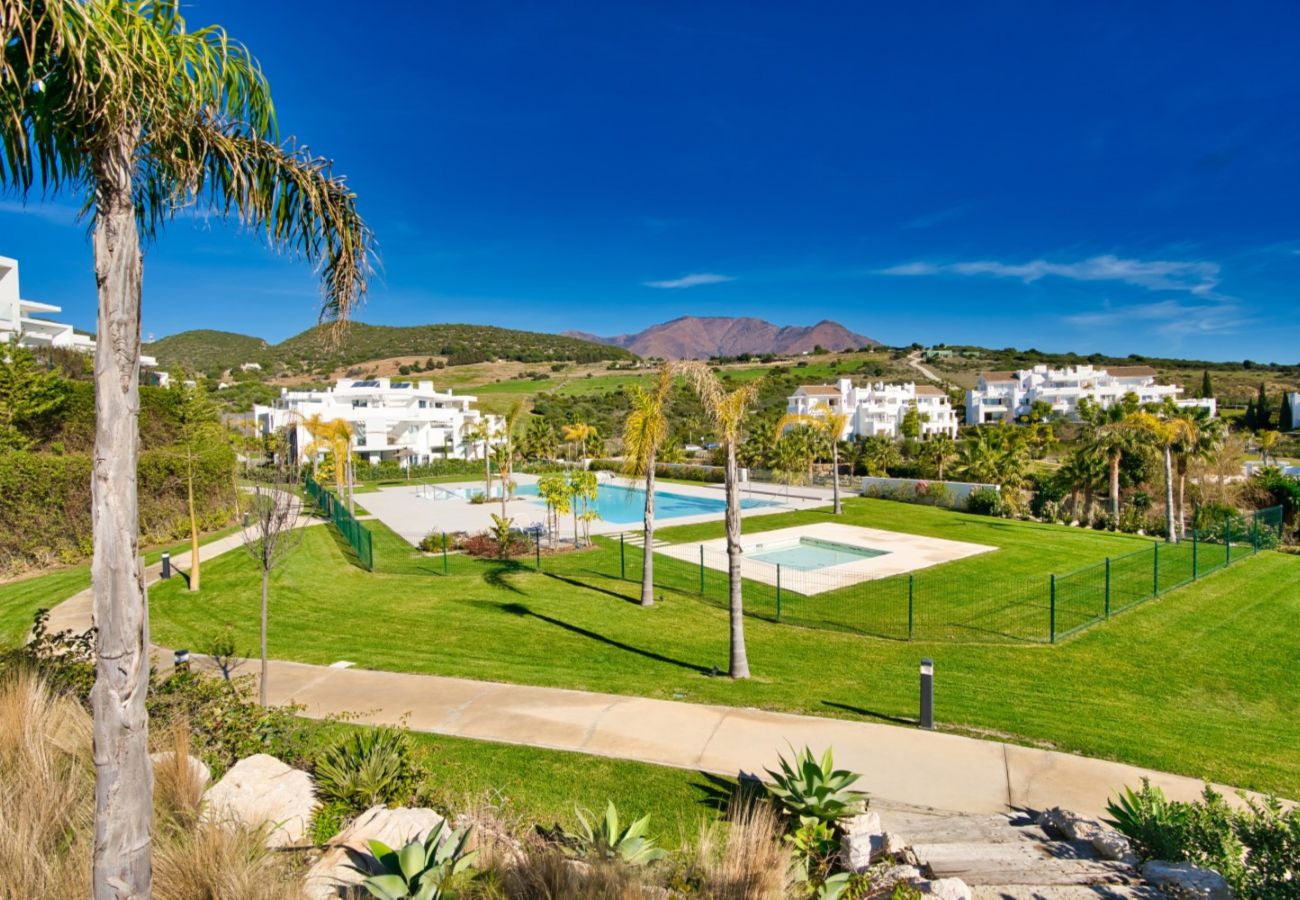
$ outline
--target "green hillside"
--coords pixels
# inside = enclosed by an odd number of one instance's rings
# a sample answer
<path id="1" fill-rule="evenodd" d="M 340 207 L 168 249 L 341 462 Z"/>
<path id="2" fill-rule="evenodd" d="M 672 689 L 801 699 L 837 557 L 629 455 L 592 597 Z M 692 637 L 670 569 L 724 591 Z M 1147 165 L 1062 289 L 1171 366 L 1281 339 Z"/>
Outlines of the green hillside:
<path id="1" fill-rule="evenodd" d="M 259 338 L 230 332 L 204 329 L 181 332 L 143 345 L 143 353 L 156 357 L 163 368 L 180 365 L 200 371 L 235 368 L 246 362 L 257 362 L 265 367 L 273 360 L 267 342 Z"/>
<path id="2" fill-rule="evenodd" d="M 565 336 L 466 324 L 443 324 L 399 327 L 351 323 L 338 340 L 328 325 L 316 326 L 273 346 L 256 337 L 214 330 L 187 331 L 144 345 L 144 353 L 157 357 L 161 366 L 182 365 L 207 373 L 238 368 L 242 363 L 257 362 L 265 373 L 326 374 L 338 368 L 380 359 L 399 357 L 438 357 L 451 366 L 498 360 L 537 363 L 560 361 L 585 363 L 634 359 L 635 355 L 624 349 Z"/>

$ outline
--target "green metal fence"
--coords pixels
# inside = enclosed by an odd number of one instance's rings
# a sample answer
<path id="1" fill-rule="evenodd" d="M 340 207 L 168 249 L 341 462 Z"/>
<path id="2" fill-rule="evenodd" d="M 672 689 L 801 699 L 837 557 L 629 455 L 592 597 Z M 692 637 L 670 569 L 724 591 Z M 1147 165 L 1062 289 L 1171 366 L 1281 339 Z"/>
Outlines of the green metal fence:
<path id="1" fill-rule="evenodd" d="M 304 481 L 307 492 L 352 548 L 365 568 L 372 571 L 374 567 L 373 551 L 371 533 L 347 510 L 346 505 L 331 492 L 320 485 L 308 475 Z"/>
<path id="2" fill-rule="evenodd" d="M 1282 531 L 1282 508 L 1276 507 L 1229 520 L 1203 532 L 1191 531 L 1177 543 L 1153 542 L 1149 547 L 1062 574 L 1000 577 L 980 583 L 938 567 L 903 575 L 864 581 L 828 572 L 808 572 L 740 557 L 746 614 L 773 621 L 905 640 L 1055 642 L 1278 544 Z M 701 545 L 674 545 L 655 552 L 654 577 L 655 589 L 689 594 L 725 608 L 730 588 L 725 554 Z M 622 534 L 599 540 L 617 542 L 616 552 L 593 554 L 586 564 L 590 574 L 639 582 L 643 565 L 643 549 Z"/>

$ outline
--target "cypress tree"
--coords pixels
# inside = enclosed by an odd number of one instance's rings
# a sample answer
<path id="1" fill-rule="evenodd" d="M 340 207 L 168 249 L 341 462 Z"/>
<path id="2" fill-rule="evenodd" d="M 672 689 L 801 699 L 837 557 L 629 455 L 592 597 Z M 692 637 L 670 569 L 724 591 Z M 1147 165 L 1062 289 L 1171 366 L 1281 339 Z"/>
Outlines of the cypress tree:
<path id="1" fill-rule="evenodd" d="M 1290 395 L 1284 393 L 1279 415 L 1279 431 L 1286 433 L 1296 429 L 1296 424 L 1294 415 L 1295 411 Z"/>
<path id="2" fill-rule="evenodd" d="M 1256 421 L 1253 427 L 1257 430 L 1270 428 L 1272 420 L 1272 413 L 1270 403 L 1267 394 L 1265 385 L 1262 381 L 1259 387 L 1257 400 L 1255 406 L 1255 413 Z"/>
<path id="3" fill-rule="evenodd" d="M 1256 412 L 1255 401 L 1252 397 L 1248 402 L 1246 409 L 1241 419 L 1242 425 L 1249 430 L 1256 430 Z"/>
<path id="4" fill-rule="evenodd" d="M 1203 371 L 1203 376 L 1200 394 L 1201 398 L 1211 398 L 1215 397 L 1210 374 L 1208 369 Z"/>

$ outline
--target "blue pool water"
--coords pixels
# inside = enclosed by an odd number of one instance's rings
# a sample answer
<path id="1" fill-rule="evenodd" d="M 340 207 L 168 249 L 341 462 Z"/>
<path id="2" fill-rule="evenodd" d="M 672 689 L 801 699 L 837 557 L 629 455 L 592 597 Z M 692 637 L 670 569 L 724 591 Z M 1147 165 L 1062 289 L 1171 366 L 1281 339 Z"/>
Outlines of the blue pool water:
<path id="1" fill-rule="evenodd" d="M 746 556 L 751 559 L 804 571 L 818 570 L 842 564 L 885 555 L 888 551 L 878 550 L 805 537 L 797 540 L 785 541 L 758 546 Z"/>
<path id="2" fill-rule="evenodd" d="M 642 521 L 645 501 L 645 492 L 643 488 L 614 484 L 603 483 L 598 486 L 598 494 L 594 506 L 603 521 L 618 524 L 629 524 Z M 655 489 L 655 519 L 664 519 L 722 513 L 727 508 L 723 497 L 697 497 Z M 538 492 L 536 484 L 518 486 L 516 495 L 537 498 Z M 741 507 L 745 509 L 772 506 L 772 502 L 742 498 Z"/>

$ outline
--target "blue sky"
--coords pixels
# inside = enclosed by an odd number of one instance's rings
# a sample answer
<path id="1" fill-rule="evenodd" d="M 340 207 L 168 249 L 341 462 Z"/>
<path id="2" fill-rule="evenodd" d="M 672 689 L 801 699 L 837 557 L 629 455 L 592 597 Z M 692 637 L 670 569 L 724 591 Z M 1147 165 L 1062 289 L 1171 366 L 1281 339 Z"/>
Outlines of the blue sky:
<path id="1" fill-rule="evenodd" d="M 940 342 L 1295 362 L 1300 356 L 1300 3 L 895 4 L 754 2 L 378 4 L 370 15 L 353 3 L 190 0 L 189 22 L 219 21 L 260 56 L 274 89 L 284 131 L 298 135 L 347 174 L 380 241 L 383 269 L 360 319 L 391 324 L 464 321 L 546 330 L 630 331 L 679 315 L 753 315 L 800 325 L 829 317 L 887 343 Z M 145 331 L 160 336 L 193 327 L 221 328 L 281 339 L 315 322 L 316 288 L 308 266 L 278 257 L 225 223 L 191 216 L 175 222 L 145 258 Z M 89 243 L 68 199 L 29 209 L 0 199 L 0 254 L 21 259 L 24 296 L 63 305 L 68 321 L 93 329 L 94 300 Z"/>

